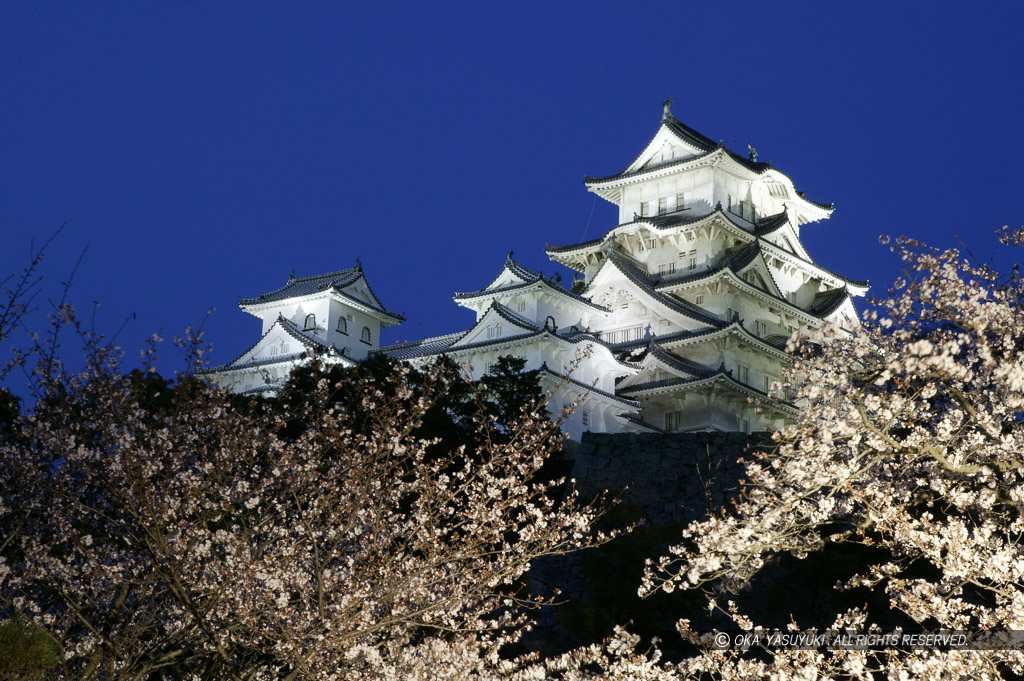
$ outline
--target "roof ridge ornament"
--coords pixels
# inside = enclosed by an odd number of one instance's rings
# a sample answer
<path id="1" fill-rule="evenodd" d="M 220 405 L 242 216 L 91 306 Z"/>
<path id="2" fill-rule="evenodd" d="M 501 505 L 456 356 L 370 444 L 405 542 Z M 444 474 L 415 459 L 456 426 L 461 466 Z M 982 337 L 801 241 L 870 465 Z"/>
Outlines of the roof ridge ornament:
<path id="1" fill-rule="evenodd" d="M 673 117 L 670 109 L 673 103 L 671 95 L 662 103 L 663 108 L 663 112 L 662 121 L 673 119 Z"/>
<path id="2" fill-rule="evenodd" d="M 752 144 L 748 143 L 747 147 L 749 159 L 756 162 L 758 154 L 757 150 Z"/>

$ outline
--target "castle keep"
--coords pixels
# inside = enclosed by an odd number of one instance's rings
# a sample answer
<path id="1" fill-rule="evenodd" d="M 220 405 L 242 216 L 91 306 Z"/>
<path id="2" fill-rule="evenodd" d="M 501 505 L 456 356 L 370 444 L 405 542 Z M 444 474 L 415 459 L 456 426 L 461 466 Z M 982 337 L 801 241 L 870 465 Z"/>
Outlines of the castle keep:
<path id="1" fill-rule="evenodd" d="M 275 292 L 240 301 L 241 308 L 263 319 L 263 337 L 231 363 L 206 371 L 209 379 L 239 392 L 274 393 L 294 366 L 314 351 L 329 361 L 350 365 L 374 352 L 412 363 L 425 363 L 445 353 L 468 368 L 475 379 L 486 373 L 501 355 L 525 357 L 528 369 L 538 369 L 553 394 L 551 409 L 583 398 L 565 427 L 575 440 L 584 432 L 756 431 L 782 426 L 795 412 L 778 385 L 788 358 L 784 345 L 793 332 L 810 333 L 829 323 L 849 329 L 858 323 L 852 297 L 864 295 L 868 283 L 849 279 L 816 264 L 800 242 L 803 225 L 829 218 L 833 207 L 806 199 L 786 174 L 757 159 L 752 147 L 742 156 L 674 119 L 668 101 L 664 104 L 660 125 L 639 155 L 618 174 L 585 178 L 586 189 L 619 207 L 618 223 L 598 238 L 581 243 L 546 247 L 548 257 L 576 272 L 569 286 L 519 265 L 511 251 L 493 280 L 478 290 L 456 293 L 455 302 L 476 312 L 476 323 L 469 329 L 412 343 L 379 347 L 379 329 L 404 321 L 400 315 L 388 311 L 373 294 L 360 266 L 314 277 L 292 278 Z"/>

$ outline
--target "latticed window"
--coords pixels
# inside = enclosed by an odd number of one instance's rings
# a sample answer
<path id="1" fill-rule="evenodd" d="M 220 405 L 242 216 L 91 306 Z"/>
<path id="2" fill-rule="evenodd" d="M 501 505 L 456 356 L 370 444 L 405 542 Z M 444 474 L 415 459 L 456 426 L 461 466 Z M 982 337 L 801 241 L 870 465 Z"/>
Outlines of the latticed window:
<path id="1" fill-rule="evenodd" d="M 634 341 L 643 338 L 643 326 L 632 327 L 603 333 L 602 336 L 608 344 L 613 344 Z"/>

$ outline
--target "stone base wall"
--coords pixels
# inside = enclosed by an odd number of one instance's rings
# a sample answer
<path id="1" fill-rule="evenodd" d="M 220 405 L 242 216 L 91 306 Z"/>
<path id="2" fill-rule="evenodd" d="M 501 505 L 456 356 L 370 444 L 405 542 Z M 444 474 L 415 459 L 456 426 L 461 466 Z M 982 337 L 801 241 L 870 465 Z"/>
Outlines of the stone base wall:
<path id="1" fill-rule="evenodd" d="M 655 524 L 686 523 L 705 517 L 721 508 L 737 493 L 744 470 L 741 459 L 752 459 L 753 448 L 764 449 L 772 445 L 769 433 L 735 433 L 702 432 L 663 434 L 613 434 L 585 433 L 576 453 L 572 476 L 581 495 L 585 500 L 606 489 L 624 502 L 642 509 L 647 521 Z"/>
<path id="2" fill-rule="evenodd" d="M 535 593 L 560 592 L 564 605 L 539 612 L 539 626 L 526 640 L 535 650 L 548 646 L 558 652 L 598 640 L 609 632 L 611 626 L 634 618 L 650 627 L 660 626 L 662 640 L 675 640 L 674 621 L 685 614 L 670 607 L 658 614 L 652 601 L 641 601 L 636 595 L 646 558 L 657 558 L 672 544 L 680 541 L 682 529 L 690 522 L 708 517 L 730 504 L 739 491 L 744 469 L 741 459 L 751 459 L 756 447 L 763 450 L 773 445 L 769 434 L 703 432 L 666 434 L 612 434 L 584 433 L 581 443 L 570 442 L 563 453 L 567 464 L 572 461 L 572 476 L 582 501 L 588 501 L 606 490 L 622 503 L 609 514 L 611 526 L 621 527 L 643 518 L 645 525 L 601 548 L 536 561 L 528 576 Z"/>

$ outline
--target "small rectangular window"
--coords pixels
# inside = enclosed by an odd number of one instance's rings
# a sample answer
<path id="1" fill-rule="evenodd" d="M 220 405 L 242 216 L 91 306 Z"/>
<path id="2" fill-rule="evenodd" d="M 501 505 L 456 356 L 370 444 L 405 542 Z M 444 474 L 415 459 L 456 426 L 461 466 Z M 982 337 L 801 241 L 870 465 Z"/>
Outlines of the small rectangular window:
<path id="1" fill-rule="evenodd" d="M 590 426 L 590 415 L 588 411 L 582 411 L 582 422 L 583 426 L 588 427 Z"/>
<path id="2" fill-rule="evenodd" d="M 657 238 L 647 238 L 646 241 L 646 245 L 649 250 L 654 250 L 657 246 Z"/>
<path id="3" fill-rule="evenodd" d="M 661 215 L 668 213 L 668 198 L 660 198 L 658 201 L 658 214 Z"/>
<path id="4" fill-rule="evenodd" d="M 695 257 L 690 257 L 688 261 L 688 269 L 693 270 L 697 269 L 697 258 Z"/>
<path id="5" fill-rule="evenodd" d="M 658 270 L 659 274 L 664 275 L 669 275 L 675 273 L 676 270 L 676 266 L 675 262 L 670 262 L 668 263 L 664 263 L 658 266 Z"/>
<path id="6" fill-rule="evenodd" d="M 695 304 L 699 305 L 703 305 L 704 301 L 704 295 L 702 294 L 698 294 L 695 298 Z"/>
<path id="7" fill-rule="evenodd" d="M 651 215 L 652 207 L 651 202 L 643 202 L 641 208 L 641 215 L 645 217 Z"/>
<path id="8" fill-rule="evenodd" d="M 685 194 L 681 193 L 676 195 L 676 210 L 679 211 L 684 210 L 686 202 L 685 198 Z"/>

